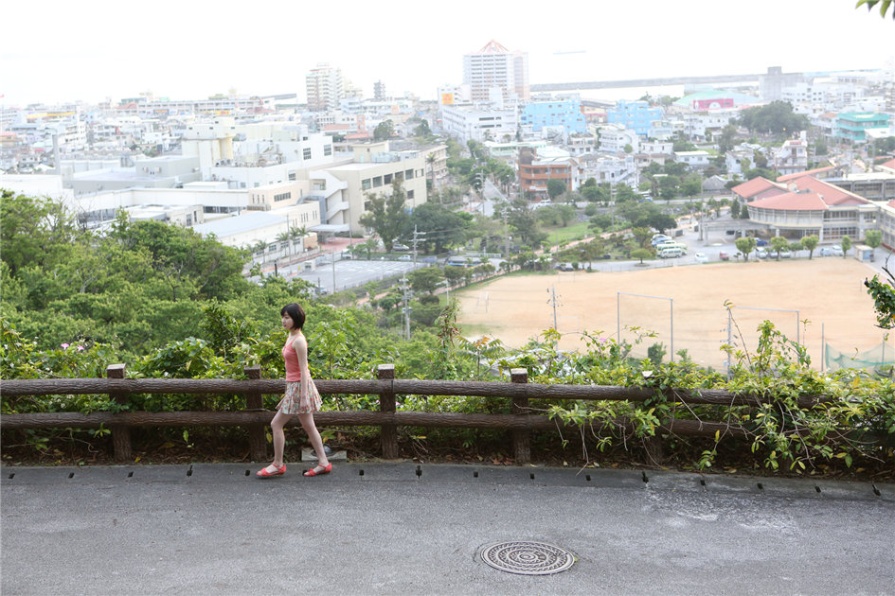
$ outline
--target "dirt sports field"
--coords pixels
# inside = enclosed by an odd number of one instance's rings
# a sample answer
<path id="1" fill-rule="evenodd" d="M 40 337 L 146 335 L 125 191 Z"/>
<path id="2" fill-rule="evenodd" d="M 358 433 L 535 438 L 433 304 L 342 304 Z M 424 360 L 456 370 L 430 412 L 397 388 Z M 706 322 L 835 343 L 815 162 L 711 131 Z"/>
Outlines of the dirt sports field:
<path id="1" fill-rule="evenodd" d="M 862 283 L 876 272 L 868 265 L 849 258 L 819 257 L 778 261 L 730 262 L 659 267 L 654 264 L 631 271 L 558 272 L 554 274 L 503 277 L 457 294 L 461 310 L 459 323 L 466 337 L 488 336 L 516 349 L 555 324 L 562 336 L 561 349 L 585 351 L 580 332 L 598 333 L 602 337 L 619 337 L 632 343 L 637 335 L 629 328 L 638 327 L 658 333 L 657 338 L 646 340 L 633 354 L 645 358 L 647 346 L 660 341 L 669 354 L 685 348 L 693 360 L 702 365 L 723 368 L 728 358 L 719 348 L 729 340 L 754 352 L 757 336 L 756 329 L 762 320 L 771 320 L 783 333 L 807 346 L 814 368 L 823 368 L 824 343 L 849 356 L 881 346 L 886 332 L 876 327 L 872 302 Z M 887 360 L 895 351 L 889 345 L 882 349 Z M 730 317 L 724 305 L 728 300 L 734 305 Z"/>

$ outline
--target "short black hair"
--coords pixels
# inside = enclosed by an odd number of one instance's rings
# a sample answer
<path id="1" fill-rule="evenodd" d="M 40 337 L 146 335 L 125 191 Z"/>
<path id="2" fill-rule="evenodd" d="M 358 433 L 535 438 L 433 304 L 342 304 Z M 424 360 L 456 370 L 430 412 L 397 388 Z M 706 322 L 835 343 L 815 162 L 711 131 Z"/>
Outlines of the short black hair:
<path id="1" fill-rule="evenodd" d="M 301 330 L 305 321 L 306 316 L 304 311 L 298 303 L 290 303 L 282 308 L 280 314 L 283 316 L 288 314 L 292 319 L 294 323 L 294 328 Z"/>

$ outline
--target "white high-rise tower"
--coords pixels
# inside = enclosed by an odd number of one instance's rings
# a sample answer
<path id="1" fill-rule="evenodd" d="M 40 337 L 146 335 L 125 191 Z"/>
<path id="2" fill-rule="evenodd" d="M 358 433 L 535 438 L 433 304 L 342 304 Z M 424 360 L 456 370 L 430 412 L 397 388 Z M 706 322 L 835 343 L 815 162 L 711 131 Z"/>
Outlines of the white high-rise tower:
<path id="1" fill-rule="evenodd" d="M 497 42 L 492 40 L 477 52 L 464 55 L 463 82 L 470 87 L 472 101 L 494 101 L 495 90 L 499 90 L 504 101 L 512 99 L 527 101 L 530 97 L 530 90 L 528 70 L 528 54 L 521 52 L 512 52 Z"/>

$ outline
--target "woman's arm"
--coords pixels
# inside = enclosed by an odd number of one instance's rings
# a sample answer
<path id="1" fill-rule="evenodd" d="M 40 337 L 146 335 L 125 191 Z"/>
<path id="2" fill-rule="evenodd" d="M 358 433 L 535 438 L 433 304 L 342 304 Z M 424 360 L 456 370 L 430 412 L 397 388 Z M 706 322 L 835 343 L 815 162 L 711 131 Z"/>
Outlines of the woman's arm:
<path id="1" fill-rule="evenodd" d="M 300 398 L 306 398 L 311 379 L 308 363 L 308 357 L 307 340 L 303 334 L 299 334 L 294 340 L 292 344 L 296 354 L 301 374 Z"/>

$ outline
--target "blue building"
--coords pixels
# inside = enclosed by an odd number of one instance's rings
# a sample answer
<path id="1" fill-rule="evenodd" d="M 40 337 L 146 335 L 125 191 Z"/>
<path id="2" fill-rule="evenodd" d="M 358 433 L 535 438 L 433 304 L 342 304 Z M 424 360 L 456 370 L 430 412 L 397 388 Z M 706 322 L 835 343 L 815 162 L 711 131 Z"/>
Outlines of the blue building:
<path id="1" fill-rule="evenodd" d="M 611 124 L 622 124 L 626 128 L 635 132 L 640 136 L 647 137 L 650 132 L 652 122 L 664 119 L 664 110 L 660 107 L 650 107 L 649 103 L 645 101 L 620 101 L 616 103 L 615 107 L 607 110 L 607 121 Z"/>
<path id="2" fill-rule="evenodd" d="M 524 129 L 529 127 L 533 133 L 540 133 L 544 128 L 563 127 L 566 134 L 582 134 L 587 132 L 586 120 L 581 110 L 580 98 L 532 102 L 524 105 L 520 115 L 520 124 Z"/>

